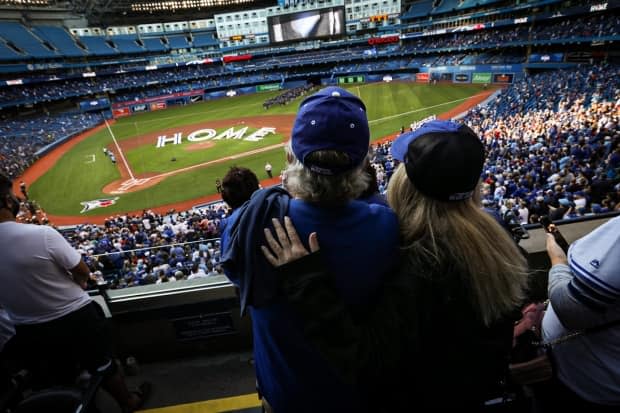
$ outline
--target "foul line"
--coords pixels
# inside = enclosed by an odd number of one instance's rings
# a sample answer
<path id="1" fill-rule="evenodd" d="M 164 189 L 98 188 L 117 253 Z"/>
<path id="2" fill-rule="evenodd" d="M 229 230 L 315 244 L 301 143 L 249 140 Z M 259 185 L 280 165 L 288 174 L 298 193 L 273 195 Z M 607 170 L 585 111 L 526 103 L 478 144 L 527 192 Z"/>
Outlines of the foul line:
<path id="1" fill-rule="evenodd" d="M 464 101 L 480 96 L 485 95 L 485 93 L 481 93 L 476 95 L 475 95 L 464 98 L 451 101 L 445 102 L 435 105 L 417 109 L 406 112 L 377 119 L 368 122 L 371 124 L 381 122 L 387 120 L 397 118 L 402 116 L 424 111 L 438 107 Z"/>
<path id="2" fill-rule="evenodd" d="M 132 180 L 135 180 L 135 177 L 127 162 L 123 153 L 116 139 L 114 134 L 111 129 L 107 121 L 104 116 L 104 121 L 117 149 L 120 156 Z"/>
<path id="3" fill-rule="evenodd" d="M 146 179 L 153 179 L 173 175 L 190 170 L 204 167 L 213 164 L 215 164 L 244 157 L 271 150 L 280 147 L 282 147 L 286 144 L 284 143 L 277 144 L 268 146 L 254 150 L 236 154 L 210 161 L 178 169 L 154 176 Z"/>

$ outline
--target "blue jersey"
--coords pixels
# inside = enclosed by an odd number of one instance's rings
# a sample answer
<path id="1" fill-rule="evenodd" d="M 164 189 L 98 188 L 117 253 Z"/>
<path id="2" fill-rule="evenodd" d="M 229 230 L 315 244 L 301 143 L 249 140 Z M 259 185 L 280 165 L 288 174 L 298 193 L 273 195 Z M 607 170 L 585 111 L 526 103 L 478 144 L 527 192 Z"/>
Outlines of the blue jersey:
<path id="1" fill-rule="evenodd" d="M 316 350 L 303 337 L 301 322 L 282 297 L 266 305 L 250 307 L 253 327 L 256 372 L 260 390 L 276 412 L 322 412 L 365 411 L 366 402 L 363 394 L 345 384 Z M 370 305 L 382 282 L 382 278 L 397 263 L 399 235 L 397 218 L 393 212 L 385 206 L 356 201 L 339 208 L 324 208 L 299 200 L 290 200 L 288 212 L 302 240 L 306 243 L 310 232 L 317 232 L 319 242 L 326 267 L 334 272 L 336 287 L 354 313 L 361 313 Z M 223 235 L 223 248 L 227 247 L 224 241 L 228 237 Z M 230 275 L 232 279 L 239 280 L 238 276 Z"/>

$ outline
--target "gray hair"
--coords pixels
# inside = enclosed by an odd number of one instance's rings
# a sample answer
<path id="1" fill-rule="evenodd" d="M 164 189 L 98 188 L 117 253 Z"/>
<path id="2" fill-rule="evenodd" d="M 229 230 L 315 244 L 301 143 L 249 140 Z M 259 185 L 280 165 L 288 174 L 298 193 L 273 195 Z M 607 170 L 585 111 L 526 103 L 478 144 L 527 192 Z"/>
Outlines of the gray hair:
<path id="1" fill-rule="evenodd" d="M 325 206 L 335 206 L 344 204 L 359 197 L 369 185 L 370 179 L 369 175 L 363 172 L 363 167 L 365 160 L 358 166 L 351 170 L 335 175 L 323 175 L 312 171 L 301 163 L 293 154 L 290 141 L 285 147 L 288 163 L 284 173 L 284 187 L 295 197 L 313 203 Z M 349 156 L 342 152 L 331 150 L 322 150 L 314 152 L 309 155 L 315 164 L 337 166 L 349 164 Z"/>

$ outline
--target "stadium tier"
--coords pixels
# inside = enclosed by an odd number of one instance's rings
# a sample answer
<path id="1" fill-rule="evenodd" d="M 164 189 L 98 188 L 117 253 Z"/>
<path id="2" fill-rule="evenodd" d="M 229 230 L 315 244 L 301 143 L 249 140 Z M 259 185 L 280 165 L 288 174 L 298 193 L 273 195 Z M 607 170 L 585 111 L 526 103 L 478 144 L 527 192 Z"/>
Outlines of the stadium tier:
<path id="1" fill-rule="evenodd" d="M 80 375 L 88 390 L 74 389 L 74 370 L 90 365 L 71 365 L 68 396 L 80 398 L 71 411 L 160 411 L 295 412 L 445 411 L 445 405 L 475 411 L 546 412 L 544 392 L 565 410 L 602 411 L 619 407 L 615 335 L 607 341 L 615 353 L 566 380 L 566 363 L 557 380 L 539 388 L 507 378 L 508 365 L 523 355 L 518 350 L 564 328 L 562 307 L 553 302 L 543 316 L 543 303 L 564 282 L 572 303 L 586 303 L 574 325 L 617 312 L 618 283 L 605 272 L 618 259 L 602 245 L 582 249 L 576 240 L 620 217 L 620 1 L 498 0 L 226 0 L 106 1 L 8 0 L 0 12 L 0 171 L 3 184 L 0 214 L 6 252 L 17 242 L 20 228 L 36 229 L 32 252 L 43 243 L 61 261 L 63 288 L 87 303 L 84 286 L 114 323 L 115 332 L 98 337 L 99 345 L 115 336 L 122 360 Z M 11 276 L 35 272 L 12 259 L 0 303 L 0 352 L 5 338 L 51 322 L 54 338 L 63 335 L 56 322 L 83 313 L 77 307 L 57 318 L 11 319 Z M 296 239 L 277 232 L 279 247 L 263 232 L 273 216 L 291 216 L 305 247 L 317 248 L 311 232 L 317 232 L 321 253 L 307 256 L 295 248 L 303 261 L 271 270 L 278 254 Z M 169 366 L 147 366 L 141 373 L 135 357 L 150 361 L 222 352 L 231 352 L 245 365 L 241 374 L 231 373 L 225 363 L 178 362 L 184 372 L 172 381 Z M 4 397 L 4 383 L 29 387 L 21 371 L 9 381 L 0 376 L 0 411 L 29 411 L 28 402 L 44 403 L 48 393 L 12 388 L 20 397 Z M 555 250 L 541 223 L 551 220 L 572 245 L 568 259 Z M 127 393 L 120 372 L 161 381 L 149 397 L 149 382 Z M 97 393 L 100 386 L 119 390 L 121 409 L 108 409 Z M 39 375 L 46 364 L 29 363 L 35 388 L 57 383 L 55 375 Z M 438 357 L 419 357 L 417 346 L 440 356 L 444 369 L 434 369 Z M 421 182 L 419 165 L 440 170 Z M 598 350 L 572 354 L 568 367 Z M 77 323 L 94 334 L 99 325 L 90 320 Z M 227 385 L 207 381 L 220 369 Z M 60 412 L 57 400 L 36 411 Z M 262 244 L 271 245 L 271 255 L 261 256 Z M 601 370 L 606 382 L 593 384 Z M 198 378 L 183 374 L 196 367 Z M 576 336 L 592 334 L 586 325 Z"/>

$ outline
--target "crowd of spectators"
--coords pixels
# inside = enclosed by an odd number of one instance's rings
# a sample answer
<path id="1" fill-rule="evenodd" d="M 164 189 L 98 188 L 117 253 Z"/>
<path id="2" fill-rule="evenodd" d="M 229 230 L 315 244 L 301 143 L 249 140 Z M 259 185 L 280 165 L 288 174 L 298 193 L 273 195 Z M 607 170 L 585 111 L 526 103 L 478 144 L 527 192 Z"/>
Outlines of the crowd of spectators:
<path id="1" fill-rule="evenodd" d="M 509 210 L 522 224 L 536 223 L 541 215 L 548 215 L 554 220 L 577 218 L 582 216 L 620 210 L 620 125 L 618 121 L 618 111 L 620 107 L 620 68 L 616 65 L 603 65 L 537 74 L 506 89 L 490 104 L 473 109 L 462 121 L 474 129 L 485 142 L 487 151 L 482 199 L 485 207 L 502 221 Z M 380 191 L 384 192 L 394 168 L 389 142 L 373 146 L 372 164 L 375 168 Z"/>
<path id="2" fill-rule="evenodd" d="M 228 215 L 228 209 L 223 202 L 219 202 L 203 208 L 188 211 L 159 214 L 145 210 L 142 215 L 126 215 L 111 217 L 102 226 L 94 225 L 81 225 L 61 231 L 65 237 L 83 256 L 86 263 L 94 276 L 91 282 L 95 284 L 106 284 L 113 289 L 206 277 L 222 274 L 220 264 L 220 222 Z"/>
<path id="3" fill-rule="evenodd" d="M 190 65 L 169 69 L 152 70 L 141 72 L 122 72 L 85 79 L 80 78 L 0 88 L 0 104 L 17 104 L 49 101 L 109 92 L 113 101 L 127 101 L 163 94 L 190 90 L 240 86 L 246 84 L 268 81 L 282 81 L 282 72 L 273 72 L 274 68 L 288 69 L 321 62 L 334 65 L 334 72 L 350 72 L 353 65 L 356 70 L 372 71 L 414 66 L 420 64 L 430 66 L 439 65 L 517 63 L 525 60 L 525 53 L 477 53 L 473 48 L 492 46 L 502 47 L 509 43 L 533 40 L 552 40 L 579 37 L 616 35 L 620 26 L 619 16 L 602 14 L 575 20 L 562 20 L 555 23 L 534 26 L 522 25 L 510 28 L 491 29 L 426 36 L 404 41 L 399 48 L 394 45 L 372 46 L 367 45 L 265 57 L 257 57 L 248 62 L 231 64 Z M 454 55 L 441 54 L 426 56 L 431 52 L 446 49 L 461 49 L 468 52 Z M 393 62 L 399 59 L 403 61 L 399 64 Z M 355 59 L 359 62 L 344 63 Z M 418 53 L 425 55 L 405 56 Z"/>
<path id="4" fill-rule="evenodd" d="M 575 218 L 581 216 L 620 210 L 620 126 L 618 122 L 618 111 L 620 107 L 620 67 L 612 64 L 541 73 L 528 77 L 501 91 L 494 100 L 469 112 L 462 120 L 476 131 L 486 145 L 487 157 L 483 177 L 483 206 L 501 220 L 510 210 L 523 223 L 535 223 L 541 215 L 549 215 L 554 220 Z M 221 203 L 203 209 L 161 215 L 146 211 L 140 216 L 121 216 L 108 219 L 104 226 L 82 225 L 63 233 L 85 257 L 98 282 L 109 282 L 112 288 L 118 288 L 221 274 L 219 244 L 220 224 L 230 211 Z M 396 166 L 390 150 L 391 144 L 387 142 L 372 146 L 370 161 L 375 170 L 379 192 L 384 193 Z M 32 213 L 33 222 L 46 223 L 46 217 Z M 24 144 L 19 150 L 24 151 L 29 146 Z"/>
<path id="5" fill-rule="evenodd" d="M 0 171 L 11 178 L 19 176 L 36 158 L 37 151 L 46 146 L 60 139 L 75 135 L 91 128 L 102 122 L 103 118 L 100 114 L 84 113 L 67 113 L 54 115 L 49 114 L 41 116 L 5 119 L 0 120 Z"/>
<path id="6" fill-rule="evenodd" d="M 267 99 L 263 104 L 263 109 L 268 109 L 272 106 L 277 105 L 286 105 L 295 99 L 308 93 L 315 87 L 311 82 L 302 86 L 285 90 L 284 92 L 274 97 Z"/>

